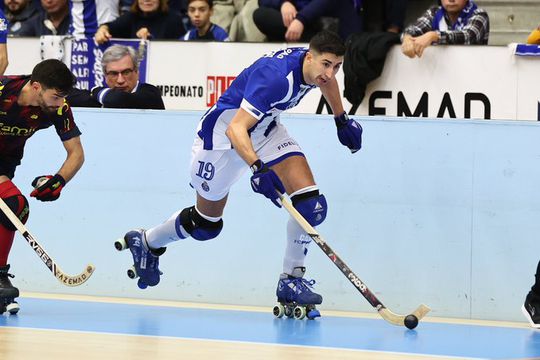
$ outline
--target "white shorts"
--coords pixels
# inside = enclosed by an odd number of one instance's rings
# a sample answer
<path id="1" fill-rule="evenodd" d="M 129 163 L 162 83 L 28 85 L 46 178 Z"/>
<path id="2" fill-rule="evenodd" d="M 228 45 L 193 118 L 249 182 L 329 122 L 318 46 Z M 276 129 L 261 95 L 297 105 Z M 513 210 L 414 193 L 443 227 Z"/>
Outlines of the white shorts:
<path id="1" fill-rule="evenodd" d="M 244 173 L 248 169 L 248 165 L 238 154 L 235 149 L 221 150 L 204 150 L 202 140 L 197 136 L 192 147 L 191 170 L 191 184 L 198 194 L 204 198 L 211 201 L 217 201 L 222 199 L 228 194 L 231 187 Z M 304 156 L 303 152 L 298 144 L 288 133 L 284 126 L 279 123 L 270 133 L 267 138 L 267 141 L 263 143 L 255 150 L 260 159 L 269 166 L 276 164 L 288 157 L 296 155 Z"/>

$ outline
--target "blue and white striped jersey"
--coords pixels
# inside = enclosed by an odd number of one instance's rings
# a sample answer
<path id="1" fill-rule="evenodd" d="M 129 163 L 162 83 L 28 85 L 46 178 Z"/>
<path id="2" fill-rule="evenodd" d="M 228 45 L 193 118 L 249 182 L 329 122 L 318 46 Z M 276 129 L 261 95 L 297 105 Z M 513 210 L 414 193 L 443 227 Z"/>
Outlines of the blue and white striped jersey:
<path id="1" fill-rule="evenodd" d="M 280 113 L 297 105 L 300 101 L 316 85 L 308 85 L 304 82 L 302 70 L 304 58 L 307 52 L 307 48 L 288 48 L 264 56 L 242 71 L 213 107 L 208 110 L 201 120 L 198 127 L 198 134 L 204 143 L 204 150 L 220 150 L 231 149 L 231 144 L 225 133 L 228 125 L 238 109 L 242 108 L 258 120 L 255 126 L 250 129 L 249 133 L 254 146 L 263 143 L 270 132 L 279 122 Z"/>
<path id="2" fill-rule="evenodd" d="M 70 29 L 71 34 L 77 37 L 93 37 L 100 25 L 113 21 L 119 16 L 119 0 L 71 0 L 70 2 L 72 19 Z"/>

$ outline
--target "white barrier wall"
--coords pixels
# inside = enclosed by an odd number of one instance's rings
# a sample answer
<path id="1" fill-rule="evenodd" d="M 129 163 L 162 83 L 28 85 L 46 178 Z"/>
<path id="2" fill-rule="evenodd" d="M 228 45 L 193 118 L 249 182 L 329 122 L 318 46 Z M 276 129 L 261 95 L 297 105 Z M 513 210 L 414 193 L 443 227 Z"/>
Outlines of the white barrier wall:
<path id="1" fill-rule="evenodd" d="M 513 55 L 510 47 L 486 46 L 435 46 L 427 49 L 422 59 L 410 59 L 401 54 L 398 46 L 390 50 L 382 76 L 370 84 L 365 97 L 356 115 L 413 116 L 435 118 L 465 118 L 511 120 L 539 120 L 539 98 L 537 86 L 537 75 L 540 69 L 540 58 L 517 57 Z M 232 80 L 246 67 L 263 54 L 285 47 L 287 44 L 164 42 L 152 41 L 148 50 L 148 82 L 161 87 L 166 109 L 189 110 L 204 110 L 211 106 Z M 39 39 L 10 39 L 9 44 L 10 63 L 7 74 L 28 73 L 39 60 Z M 311 92 L 301 104 L 291 111 L 295 113 L 327 113 L 327 109 L 322 106 L 320 91 L 316 90 Z M 70 60 L 68 40 L 64 60 Z M 343 71 L 338 74 L 338 79 L 343 85 Z M 350 109 L 351 105 L 345 100 L 346 108 Z"/>
<path id="2" fill-rule="evenodd" d="M 285 115 L 282 120 L 306 152 L 317 181 L 329 204 L 328 219 L 318 228 L 332 247 L 392 311 L 407 313 L 423 301 L 432 307 L 434 316 L 513 320 L 521 320 L 520 306 L 531 284 L 539 257 L 540 180 L 540 126 L 534 122 L 361 118 L 364 131 L 363 149 L 354 156 L 338 143 L 330 116 Z M 93 262 L 97 269 L 92 279 L 79 288 L 64 288 L 48 271 L 21 236 L 17 236 L 10 260 L 16 283 L 23 291 L 32 291 L 268 306 L 269 312 L 275 300 L 275 288 L 281 268 L 287 213 L 251 190 L 247 173 L 233 188 L 224 219 L 224 229 L 218 239 L 205 242 L 189 240 L 171 244 L 161 260 L 163 279 L 158 287 L 141 290 L 124 273 L 131 263 L 129 252 L 117 253 L 112 242 L 130 228 L 153 226 L 170 216 L 174 211 L 193 204 L 194 194 L 189 185 L 188 168 L 190 149 L 200 112 L 91 110 L 79 108 L 74 115 L 83 133 L 86 162 L 79 175 L 67 185 L 59 201 L 44 204 L 30 197 L 31 213 L 28 227 L 67 273 L 79 273 L 87 262 Z M 321 309 L 372 311 L 371 307 L 313 243 L 307 263 L 309 277 L 317 280 L 316 288 L 326 298 Z M 37 133 L 28 143 L 26 154 L 14 180 L 25 194 L 29 194 L 31 180 L 37 175 L 55 173 L 66 155 L 53 129 Z"/>

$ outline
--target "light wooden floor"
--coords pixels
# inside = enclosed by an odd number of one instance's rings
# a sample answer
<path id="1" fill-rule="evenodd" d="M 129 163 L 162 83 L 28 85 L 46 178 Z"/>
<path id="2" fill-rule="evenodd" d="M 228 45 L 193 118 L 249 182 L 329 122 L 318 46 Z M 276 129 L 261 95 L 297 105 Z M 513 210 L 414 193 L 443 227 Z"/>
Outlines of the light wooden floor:
<path id="1" fill-rule="evenodd" d="M 256 344 L 233 342 L 202 340 L 176 339 L 159 337 L 137 336 L 130 336 L 114 334 L 102 334 L 45 330 L 8 328 L 0 328 L 0 359 L 5 360 L 24 360 L 28 359 L 51 360 L 67 359 L 86 360 L 102 359 L 127 360 L 169 360 L 189 359 L 212 360 L 252 360 L 256 359 L 265 360 L 312 360 L 316 359 L 401 360 L 456 359 L 448 357 L 398 354 L 339 349 L 319 348 L 300 346 Z"/>

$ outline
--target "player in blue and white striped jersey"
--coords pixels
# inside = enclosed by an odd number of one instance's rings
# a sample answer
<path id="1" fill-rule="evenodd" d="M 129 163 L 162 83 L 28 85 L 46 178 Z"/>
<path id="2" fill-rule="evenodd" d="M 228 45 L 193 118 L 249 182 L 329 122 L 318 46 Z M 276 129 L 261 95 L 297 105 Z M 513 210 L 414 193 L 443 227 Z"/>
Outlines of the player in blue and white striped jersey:
<path id="1" fill-rule="evenodd" d="M 159 280 L 157 254 L 163 253 L 163 247 L 170 242 L 190 237 L 202 241 L 215 238 L 223 228 L 222 216 L 230 188 L 250 166 L 252 171 L 251 184 L 254 191 L 270 199 L 276 206 L 281 207 L 279 193 L 288 193 L 294 206 L 312 226 L 320 225 L 326 217 L 327 205 L 324 195 L 320 194 L 302 149 L 280 122 L 280 113 L 295 106 L 311 90 L 318 86 L 333 110 L 339 141 L 353 152 L 360 150 L 362 129 L 356 121 L 349 119 L 344 111 L 337 82 L 335 76 L 342 64 L 345 47 L 343 42 L 338 35 L 324 30 L 312 38 L 309 48 L 290 48 L 266 55 L 241 72 L 214 106 L 205 113 L 199 124 L 195 141 L 192 149 L 191 184 L 197 193 L 196 205 L 177 212 L 164 223 L 146 231 L 130 231 L 125 237 L 128 243 L 139 244 L 139 249 L 131 249 L 139 259 L 150 257 L 153 268 L 147 268 L 141 278 L 145 285 L 156 285 Z M 310 290 L 313 282 L 303 279 L 305 258 L 310 239 L 291 217 L 287 226 L 288 239 L 282 273 L 278 285 L 278 301 L 286 303 L 320 304 L 323 298 Z M 140 238 L 147 239 L 141 243 L 135 240 Z"/>
<path id="2" fill-rule="evenodd" d="M 70 3 L 72 20 L 69 33 L 77 37 L 86 37 L 90 38 L 94 36 L 99 26 L 114 20 L 119 16 L 119 0 L 71 0 Z"/>

